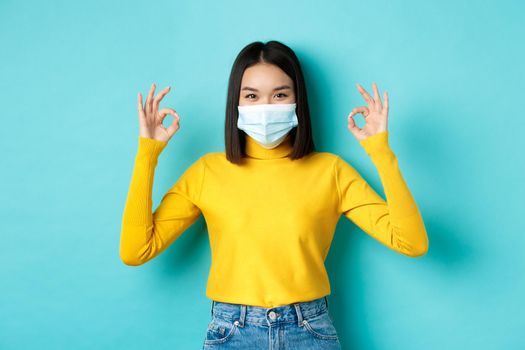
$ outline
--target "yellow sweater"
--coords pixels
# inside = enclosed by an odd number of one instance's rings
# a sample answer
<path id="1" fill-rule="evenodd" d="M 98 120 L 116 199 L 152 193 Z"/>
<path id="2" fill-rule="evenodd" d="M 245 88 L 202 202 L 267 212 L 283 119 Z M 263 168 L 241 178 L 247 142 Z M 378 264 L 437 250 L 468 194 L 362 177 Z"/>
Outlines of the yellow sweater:
<path id="1" fill-rule="evenodd" d="M 428 248 L 428 240 L 423 220 L 415 202 L 401 174 L 396 157 L 388 143 L 388 131 L 365 138 L 360 142 L 378 170 L 387 202 L 373 190 L 354 168 L 337 155 L 326 152 L 314 152 L 301 159 L 292 160 L 287 157 L 292 148 L 290 135 L 275 149 L 266 149 L 245 134 L 248 162 L 243 165 L 232 164 L 226 158 L 224 152 L 211 152 L 203 155 L 190 165 L 163 197 L 156 210 L 152 214 L 152 188 L 158 156 L 168 143 L 152 139 L 139 137 L 134 169 L 123 215 L 120 246 L 120 257 L 126 265 L 141 265 L 157 256 L 176 239 L 203 214 L 208 229 L 212 260 L 207 283 L 206 296 L 217 301 L 271 307 L 318 298 L 330 294 L 330 285 L 324 263 L 330 247 L 337 222 L 342 213 L 369 235 L 391 249 L 407 256 L 416 257 L 425 254 Z"/>

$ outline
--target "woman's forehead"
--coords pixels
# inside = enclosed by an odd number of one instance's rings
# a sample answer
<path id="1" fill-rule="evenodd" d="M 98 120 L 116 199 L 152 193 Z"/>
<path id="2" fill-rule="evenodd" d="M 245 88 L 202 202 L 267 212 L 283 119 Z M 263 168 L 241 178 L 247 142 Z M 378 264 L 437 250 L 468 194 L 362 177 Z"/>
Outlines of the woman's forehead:
<path id="1" fill-rule="evenodd" d="M 247 68 L 244 72 L 241 84 L 241 89 L 248 88 L 247 90 L 259 90 L 272 91 L 277 89 L 280 90 L 284 89 L 286 86 L 290 88 L 293 86 L 292 81 L 288 75 L 278 67 L 274 65 L 264 64 L 257 64 L 257 65 Z"/>

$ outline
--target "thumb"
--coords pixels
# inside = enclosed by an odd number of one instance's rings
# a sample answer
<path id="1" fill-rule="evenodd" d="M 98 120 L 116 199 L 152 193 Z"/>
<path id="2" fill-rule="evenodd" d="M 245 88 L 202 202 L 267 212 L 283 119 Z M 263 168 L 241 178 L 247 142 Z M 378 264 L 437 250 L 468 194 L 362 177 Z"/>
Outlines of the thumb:
<path id="1" fill-rule="evenodd" d="M 177 112 L 171 108 L 165 108 L 160 111 L 159 112 L 159 117 L 161 125 L 163 123 L 162 122 L 168 114 L 172 115 L 173 116 L 173 120 L 171 124 L 166 129 L 170 138 L 178 130 L 180 126 L 179 125 L 180 118 Z"/>
<path id="2" fill-rule="evenodd" d="M 353 118 L 353 114 L 351 113 L 348 117 L 348 128 L 351 133 L 357 138 L 360 133 L 361 129 L 357 126 L 354 119 Z"/>
<path id="3" fill-rule="evenodd" d="M 174 113 L 176 114 L 172 122 L 166 129 L 170 138 L 174 135 L 177 130 L 179 130 L 180 126 L 180 119 L 178 115 L 178 114 Z"/>

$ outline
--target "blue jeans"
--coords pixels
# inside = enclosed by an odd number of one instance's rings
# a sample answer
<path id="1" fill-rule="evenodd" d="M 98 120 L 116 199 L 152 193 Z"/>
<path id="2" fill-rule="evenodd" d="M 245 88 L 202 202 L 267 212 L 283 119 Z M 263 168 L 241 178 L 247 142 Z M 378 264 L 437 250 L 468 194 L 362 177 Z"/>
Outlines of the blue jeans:
<path id="1" fill-rule="evenodd" d="M 271 350 L 300 349 L 304 350 L 313 349 L 341 350 L 341 345 L 335 328 L 328 312 L 328 301 L 326 296 L 314 300 L 289 304 L 270 308 L 239 304 L 224 303 L 212 300 L 211 316 L 203 346 L 204 350 L 219 349 L 266 349 Z"/>

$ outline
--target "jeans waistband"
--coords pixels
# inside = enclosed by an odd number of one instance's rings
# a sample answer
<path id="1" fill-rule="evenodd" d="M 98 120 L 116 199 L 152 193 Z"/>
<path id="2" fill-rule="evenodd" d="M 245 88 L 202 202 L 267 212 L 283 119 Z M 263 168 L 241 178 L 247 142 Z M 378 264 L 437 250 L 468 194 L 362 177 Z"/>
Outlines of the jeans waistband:
<path id="1" fill-rule="evenodd" d="M 284 305 L 268 308 L 250 305 L 229 303 L 212 300 L 211 315 L 225 319 L 234 322 L 236 321 L 242 327 L 246 321 L 251 323 L 262 324 L 270 324 L 280 322 L 296 322 L 300 325 L 304 319 L 307 319 L 328 311 L 328 304 L 327 295 L 310 301 L 300 302 Z"/>

